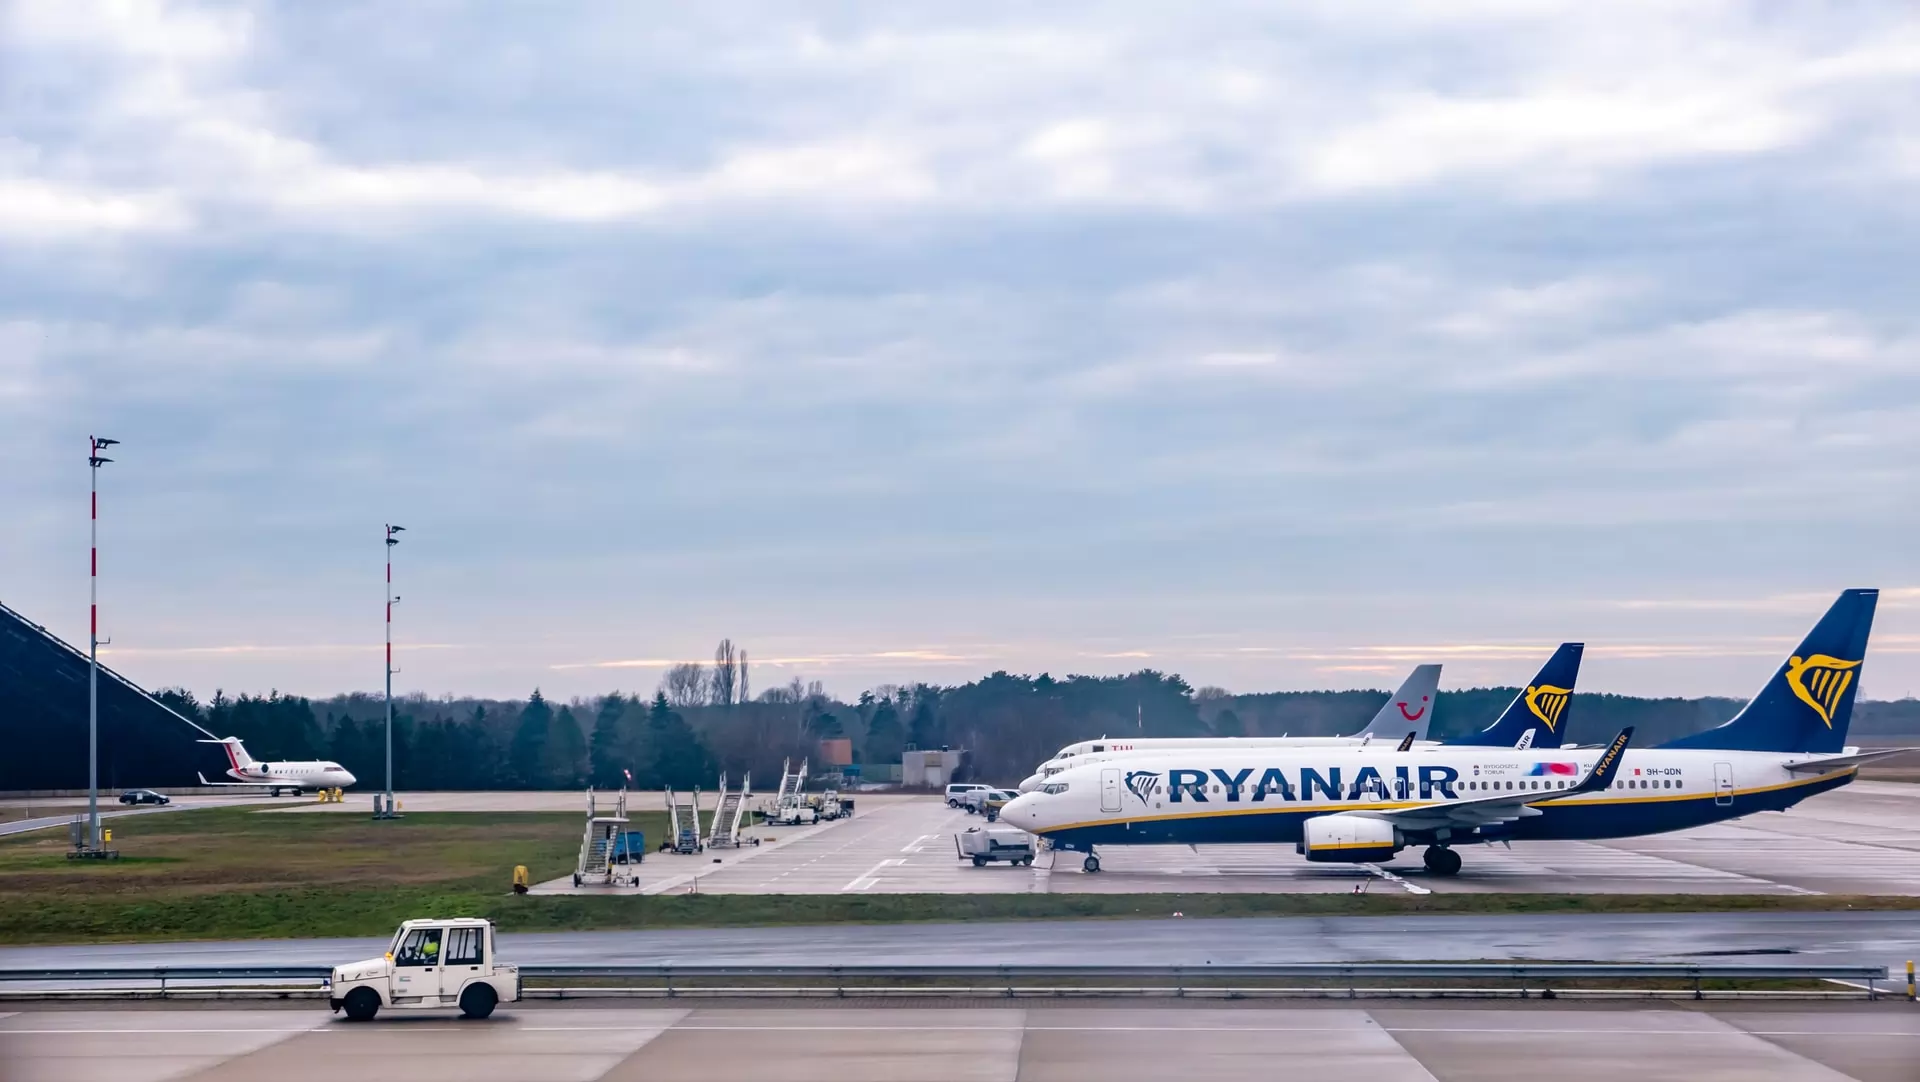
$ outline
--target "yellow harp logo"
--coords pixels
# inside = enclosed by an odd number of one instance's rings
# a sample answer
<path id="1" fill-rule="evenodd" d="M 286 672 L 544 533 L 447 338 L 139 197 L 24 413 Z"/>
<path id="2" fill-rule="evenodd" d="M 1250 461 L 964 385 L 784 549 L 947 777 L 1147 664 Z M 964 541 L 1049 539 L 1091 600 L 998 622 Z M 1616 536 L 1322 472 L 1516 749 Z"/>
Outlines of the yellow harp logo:
<path id="1" fill-rule="evenodd" d="M 1570 699 L 1571 690 L 1542 684 L 1525 688 L 1525 702 L 1531 713 L 1542 721 L 1550 731 L 1555 731 L 1558 722 Z"/>
<path id="2" fill-rule="evenodd" d="M 1795 696 L 1812 708 L 1831 730 L 1833 712 L 1850 686 L 1860 661 L 1845 661 L 1823 654 L 1817 654 L 1804 658 L 1792 656 L 1787 663 L 1786 679 Z"/>

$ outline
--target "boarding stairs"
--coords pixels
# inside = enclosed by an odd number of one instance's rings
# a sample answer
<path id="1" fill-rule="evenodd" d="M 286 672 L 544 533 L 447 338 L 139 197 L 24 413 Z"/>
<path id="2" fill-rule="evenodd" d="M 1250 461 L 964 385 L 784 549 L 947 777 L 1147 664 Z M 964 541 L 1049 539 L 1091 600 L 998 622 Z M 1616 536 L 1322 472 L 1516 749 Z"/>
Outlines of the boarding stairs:
<path id="1" fill-rule="evenodd" d="M 699 791 L 696 786 L 690 794 L 677 793 L 669 787 L 664 794 L 670 817 L 670 834 L 667 840 L 670 848 L 676 853 L 689 854 L 704 850 L 699 819 Z"/>
<path id="2" fill-rule="evenodd" d="M 740 829 L 750 795 L 750 774 L 745 776 L 739 789 L 730 791 L 725 773 L 721 773 L 719 781 L 719 798 L 710 823 L 710 832 L 706 844 L 712 848 L 737 848 L 743 843 Z"/>
<path id="3" fill-rule="evenodd" d="M 614 880 L 613 851 L 620 834 L 628 821 L 626 810 L 626 790 L 621 790 L 604 806 L 597 791 L 589 788 L 588 816 L 573 883 L 577 887 L 588 884 L 610 885 Z"/>

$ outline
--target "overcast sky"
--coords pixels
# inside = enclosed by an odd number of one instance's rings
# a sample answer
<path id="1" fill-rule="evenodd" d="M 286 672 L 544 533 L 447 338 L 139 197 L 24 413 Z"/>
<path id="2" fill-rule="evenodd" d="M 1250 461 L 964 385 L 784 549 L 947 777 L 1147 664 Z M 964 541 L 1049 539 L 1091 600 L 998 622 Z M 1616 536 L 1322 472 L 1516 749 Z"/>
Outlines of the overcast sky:
<path id="1" fill-rule="evenodd" d="M 756 688 L 802 675 L 845 695 L 877 682 L 959 682 L 991 670 L 1113 673 L 1149 665 L 1236 690 L 1388 686 L 1416 661 L 1446 662 L 1445 686 L 1521 682 L 1560 639 L 1590 642 L 1583 689 L 1747 695 L 1842 586 L 1886 589 L 1862 687 L 1877 698 L 1920 689 L 1920 11 L 1911 4 L 1620 2 L 749 4 L 172 3 L 0 0 L 0 600 L 85 647 L 87 435 L 124 440 L 102 475 L 102 606 L 109 662 L 146 684 L 321 694 L 380 686 L 382 523 L 398 522 L 398 688 L 436 693 L 652 691 L 666 661 L 707 656 L 723 635 L 750 651 Z"/>

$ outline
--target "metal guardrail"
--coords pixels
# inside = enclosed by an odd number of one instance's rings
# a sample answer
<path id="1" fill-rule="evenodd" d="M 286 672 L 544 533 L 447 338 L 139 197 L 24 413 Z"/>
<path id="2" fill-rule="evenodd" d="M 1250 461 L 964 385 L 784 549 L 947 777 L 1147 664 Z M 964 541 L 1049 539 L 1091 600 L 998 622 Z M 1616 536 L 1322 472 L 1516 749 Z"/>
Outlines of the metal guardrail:
<path id="1" fill-rule="evenodd" d="M 1490 980 L 1519 982 L 1519 995 L 1556 996 L 1555 984 L 1570 981 L 1691 981 L 1693 998 L 1705 998 L 1707 981 L 1817 981 L 1862 982 L 1868 998 L 1877 998 L 1889 972 L 1885 966 L 1808 965 L 1516 963 L 1291 963 L 1287 964 L 1161 965 L 525 965 L 518 968 L 523 981 L 651 981 L 653 986 L 530 988 L 528 994 L 567 998 L 645 994 L 667 995 L 788 992 L 796 994 L 877 994 L 892 982 L 949 979 L 976 983 L 958 989 L 917 988 L 920 993 L 1101 995 L 1260 992 L 1261 987 L 1223 988 L 1218 982 L 1270 982 L 1289 979 L 1329 982 L 1355 996 L 1361 992 L 1421 994 L 1437 990 L 1418 988 L 1385 989 L 1364 983 L 1386 980 Z M 40 968 L 0 969 L 0 994 L 15 998 L 48 995 L 166 996 L 177 994 L 318 994 L 332 970 L 324 966 L 169 966 L 163 967 Z M 775 989 L 763 985 L 723 989 L 687 982 L 785 980 L 803 982 L 802 986 Z M 1133 980 L 1151 983 L 1138 987 L 1057 985 L 1058 980 Z M 1456 994 L 1511 994 L 1512 989 L 1452 988 Z"/>

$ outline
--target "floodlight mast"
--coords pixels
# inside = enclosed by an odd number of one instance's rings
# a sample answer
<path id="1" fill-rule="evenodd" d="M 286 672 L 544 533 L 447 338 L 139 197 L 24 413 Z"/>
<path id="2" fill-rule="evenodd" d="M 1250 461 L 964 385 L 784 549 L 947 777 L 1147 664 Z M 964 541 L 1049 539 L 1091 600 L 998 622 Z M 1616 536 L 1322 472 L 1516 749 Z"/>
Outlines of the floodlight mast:
<path id="1" fill-rule="evenodd" d="M 393 605 L 400 599 L 392 592 L 392 550 L 399 542 L 397 534 L 404 531 L 404 527 L 388 524 L 385 528 L 386 564 L 386 602 L 385 705 L 386 723 L 385 727 L 386 761 L 383 817 L 392 817 L 394 813 L 393 768 L 393 734 L 392 678 L 393 672 L 392 617 Z"/>
<path id="2" fill-rule="evenodd" d="M 97 552 L 98 486 L 97 482 L 99 467 L 113 460 L 100 455 L 104 448 L 118 444 L 117 440 L 90 436 L 90 614 L 89 655 L 89 785 L 88 814 L 89 824 L 88 845 L 90 849 L 100 850 L 102 839 L 98 797 L 98 735 L 97 652 L 100 645 L 97 598 L 98 558 Z"/>

